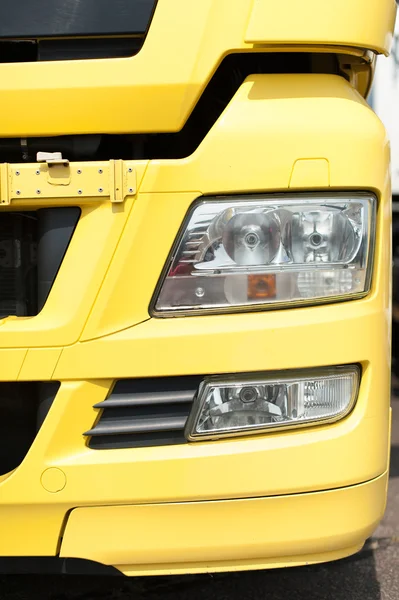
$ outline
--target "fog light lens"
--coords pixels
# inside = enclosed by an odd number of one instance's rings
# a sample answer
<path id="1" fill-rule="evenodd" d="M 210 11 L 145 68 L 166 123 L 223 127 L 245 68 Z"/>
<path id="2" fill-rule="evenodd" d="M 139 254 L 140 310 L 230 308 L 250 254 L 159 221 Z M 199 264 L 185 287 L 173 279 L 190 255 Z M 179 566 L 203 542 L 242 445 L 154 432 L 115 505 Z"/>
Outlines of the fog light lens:
<path id="1" fill-rule="evenodd" d="M 237 381 L 237 377 L 217 378 L 208 378 L 202 385 L 186 428 L 186 437 L 191 440 L 257 433 L 271 428 L 282 427 L 302 426 L 313 423 L 338 420 L 347 414 L 352 408 L 356 400 L 360 374 L 360 369 L 356 365 L 347 367 L 336 367 L 309 372 L 299 371 L 279 376 L 246 376 Z"/>

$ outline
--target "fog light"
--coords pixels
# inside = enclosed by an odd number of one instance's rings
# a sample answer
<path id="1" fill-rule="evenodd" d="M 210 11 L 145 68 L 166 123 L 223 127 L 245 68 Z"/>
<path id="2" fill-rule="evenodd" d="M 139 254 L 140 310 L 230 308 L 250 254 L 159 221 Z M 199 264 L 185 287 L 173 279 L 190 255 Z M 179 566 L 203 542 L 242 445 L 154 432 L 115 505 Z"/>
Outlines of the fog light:
<path id="1" fill-rule="evenodd" d="M 328 368 L 310 372 L 298 371 L 285 374 L 243 376 L 238 380 L 236 376 L 221 378 L 217 377 L 206 379 L 201 386 L 186 428 L 186 437 L 192 441 L 207 438 L 215 439 L 224 436 L 234 436 L 248 434 L 261 433 L 268 429 L 295 427 L 337 420 L 345 416 L 352 408 L 356 400 L 358 390 L 360 371 L 358 367 L 354 366 Z"/>

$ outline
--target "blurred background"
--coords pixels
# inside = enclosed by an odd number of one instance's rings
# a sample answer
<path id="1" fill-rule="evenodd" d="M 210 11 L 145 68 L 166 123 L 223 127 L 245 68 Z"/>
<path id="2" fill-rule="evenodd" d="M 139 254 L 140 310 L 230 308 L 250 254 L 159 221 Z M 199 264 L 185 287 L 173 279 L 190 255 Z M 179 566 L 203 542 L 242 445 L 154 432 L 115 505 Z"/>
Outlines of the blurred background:
<path id="1" fill-rule="evenodd" d="M 391 141 L 392 161 L 392 186 L 393 202 L 392 206 L 393 228 L 393 337 L 392 344 L 393 366 L 393 389 L 399 396 L 399 19 L 397 19 L 391 57 L 378 57 L 373 87 L 369 97 L 369 103 L 383 122 L 388 132 Z"/>

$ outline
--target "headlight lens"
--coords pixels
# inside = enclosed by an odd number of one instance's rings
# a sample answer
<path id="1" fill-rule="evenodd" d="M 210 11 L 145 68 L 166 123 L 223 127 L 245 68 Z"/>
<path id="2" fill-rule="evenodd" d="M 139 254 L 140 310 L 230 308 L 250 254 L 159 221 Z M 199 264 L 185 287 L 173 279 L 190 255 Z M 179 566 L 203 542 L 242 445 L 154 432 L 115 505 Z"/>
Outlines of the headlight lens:
<path id="1" fill-rule="evenodd" d="M 191 212 L 168 265 L 167 272 L 155 305 L 155 311 L 161 313 L 232 309 L 238 307 L 293 302 L 326 301 L 365 293 L 369 290 L 375 217 L 375 198 L 368 195 L 338 195 L 333 196 L 253 198 L 234 201 L 223 199 L 198 203 Z"/>
<path id="2" fill-rule="evenodd" d="M 271 428 L 299 426 L 314 423 L 338 420 L 347 414 L 353 406 L 357 395 L 360 372 L 358 366 L 354 366 L 319 369 L 309 372 L 293 372 L 281 375 L 270 375 L 218 378 L 209 378 L 202 385 L 186 427 L 186 437 L 191 440 L 257 433 Z"/>

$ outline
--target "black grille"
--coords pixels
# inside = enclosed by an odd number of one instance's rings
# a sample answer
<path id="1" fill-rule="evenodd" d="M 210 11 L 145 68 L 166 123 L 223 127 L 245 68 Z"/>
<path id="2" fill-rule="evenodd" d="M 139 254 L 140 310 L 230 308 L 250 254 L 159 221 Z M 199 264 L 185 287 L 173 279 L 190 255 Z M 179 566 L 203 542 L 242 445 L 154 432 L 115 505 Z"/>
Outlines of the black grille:
<path id="1" fill-rule="evenodd" d="M 35 211 L 13 212 L 0 212 L 0 318 L 11 315 L 20 316 L 34 316 L 43 308 L 67 249 L 80 215 L 80 207 L 59 207 L 42 209 Z"/>
<path id="2" fill-rule="evenodd" d="M 59 382 L 0 382 L 0 475 L 10 472 L 21 463 L 34 440 L 49 410 L 59 388 Z"/>
<path id="3" fill-rule="evenodd" d="M 102 410 L 99 419 L 92 429 L 83 434 L 90 438 L 89 447 L 95 449 L 127 448 L 177 444 L 185 443 L 184 428 L 191 409 L 194 397 L 203 378 L 193 376 L 191 377 L 177 377 L 153 379 L 137 379 L 121 380 L 116 383 L 111 394 L 106 400 L 95 405 L 94 408 Z"/>
<path id="4" fill-rule="evenodd" d="M 37 221 L 35 213 L 0 213 L 0 317 L 11 315 L 25 316 L 35 314 L 37 301 L 36 295 L 37 265 Z"/>

